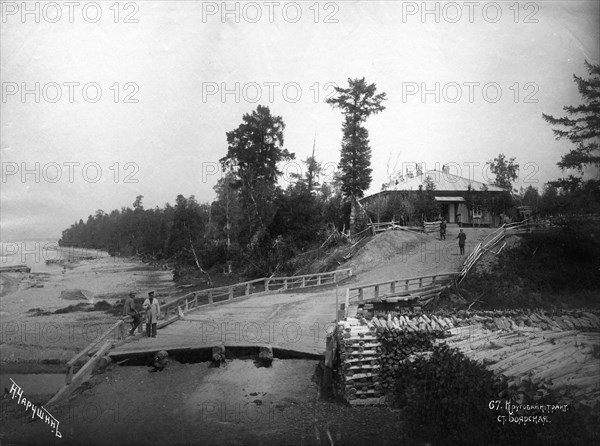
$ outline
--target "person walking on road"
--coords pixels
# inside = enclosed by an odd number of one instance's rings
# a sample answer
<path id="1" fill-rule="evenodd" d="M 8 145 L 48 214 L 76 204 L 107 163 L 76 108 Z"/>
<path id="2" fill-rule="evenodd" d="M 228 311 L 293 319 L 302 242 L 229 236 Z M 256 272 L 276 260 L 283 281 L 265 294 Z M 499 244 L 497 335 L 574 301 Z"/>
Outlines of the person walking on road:
<path id="1" fill-rule="evenodd" d="M 132 316 L 132 321 L 131 323 L 132 327 L 129 331 L 129 335 L 133 335 L 135 331 L 141 323 L 141 317 L 139 313 L 135 307 L 135 303 L 134 301 L 135 293 L 131 291 L 124 301 L 123 316 L 125 317 Z"/>
<path id="2" fill-rule="evenodd" d="M 463 231 L 463 229 L 460 229 L 460 231 L 457 238 L 458 238 L 459 242 L 460 254 L 463 255 L 464 255 L 465 249 L 465 245 L 466 235 Z"/>
<path id="3" fill-rule="evenodd" d="M 446 238 L 446 228 L 447 226 L 444 218 L 442 218 L 440 225 L 440 240 L 445 240 Z"/>
<path id="4" fill-rule="evenodd" d="M 157 331 L 157 324 L 158 318 L 160 314 L 160 307 L 158 301 L 158 299 L 154 297 L 155 292 L 151 290 L 148 294 L 149 297 L 143 302 L 143 307 L 146 311 L 146 333 L 148 337 L 156 337 Z"/>

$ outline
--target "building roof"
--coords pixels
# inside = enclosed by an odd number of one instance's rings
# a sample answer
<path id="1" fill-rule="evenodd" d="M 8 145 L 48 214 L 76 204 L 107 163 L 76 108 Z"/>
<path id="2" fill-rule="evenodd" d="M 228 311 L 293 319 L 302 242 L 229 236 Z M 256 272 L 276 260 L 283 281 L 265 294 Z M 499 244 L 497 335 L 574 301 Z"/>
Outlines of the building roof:
<path id="1" fill-rule="evenodd" d="M 467 192 L 470 184 L 472 191 L 482 191 L 485 185 L 489 191 L 496 192 L 501 192 L 505 190 L 500 187 L 466 178 L 446 172 L 435 170 L 428 170 L 421 174 L 413 176 L 412 178 L 402 177 L 388 184 L 385 190 L 390 191 L 404 191 L 419 190 L 419 185 L 425 190 L 426 184 L 426 180 L 429 176 L 435 185 L 435 192 Z"/>

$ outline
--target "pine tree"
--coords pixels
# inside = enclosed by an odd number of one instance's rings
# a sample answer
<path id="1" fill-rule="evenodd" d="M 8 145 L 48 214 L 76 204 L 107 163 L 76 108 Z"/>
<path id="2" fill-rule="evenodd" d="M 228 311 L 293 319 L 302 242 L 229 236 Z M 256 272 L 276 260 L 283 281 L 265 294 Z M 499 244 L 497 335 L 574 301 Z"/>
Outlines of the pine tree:
<path id="1" fill-rule="evenodd" d="M 376 114 L 385 109 L 382 103 L 386 98 L 386 93 L 376 94 L 376 84 L 367 84 L 364 77 L 360 79 L 348 79 L 349 87 L 345 88 L 335 87 L 336 96 L 325 101 L 335 108 L 340 108 L 344 117 L 341 156 L 339 166 L 343 192 L 346 197 L 354 196 L 358 198 L 362 197 L 365 190 L 370 186 L 372 169 L 370 168 L 371 160 L 371 149 L 369 145 L 368 130 L 362 125 L 371 114 Z"/>
<path id="2" fill-rule="evenodd" d="M 552 129 L 557 140 L 566 138 L 577 146 L 563 156 L 558 164 L 561 170 L 574 169 L 582 176 L 586 166 L 600 166 L 600 148 L 599 144 L 600 132 L 600 65 L 593 65 L 585 61 L 585 65 L 591 77 L 587 79 L 572 75 L 585 104 L 574 106 L 564 106 L 563 109 L 568 115 L 560 118 L 545 114 L 542 114 L 544 120 L 553 125 L 563 127 Z M 558 186 L 574 189 L 582 185 L 582 179 L 571 175 L 566 179 L 560 179 L 554 183 Z"/>

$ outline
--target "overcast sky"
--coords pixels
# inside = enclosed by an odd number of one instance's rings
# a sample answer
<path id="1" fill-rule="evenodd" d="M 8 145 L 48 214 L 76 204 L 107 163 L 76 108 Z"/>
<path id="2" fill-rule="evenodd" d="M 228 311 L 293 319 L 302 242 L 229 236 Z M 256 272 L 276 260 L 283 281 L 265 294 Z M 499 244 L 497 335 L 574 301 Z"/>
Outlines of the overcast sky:
<path id="1" fill-rule="evenodd" d="M 485 163 L 500 153 L 516 157 L 522 168 L 518 186 L 538 186 L 561 175 L 556 163 L 571 146 L 554 140 L 550 126 L 541 119 L 542 112 L 561 116 L 562 105 L 581 103 L 571 75 L 587 76 L 583 60 L 599 63 L 599 2 L 483 2 L 427 3 L 425 12 L 421 2 L 230 2 L 224 12 L 221 2 L 137 2 L 81 2 L 73 7 L 63 3 L 27 2 L 28 14 L 19 2 L 2 2 L 1 43 L 1 220 L 3 241 L 46 237 L 57 240 L 62 230 L 99 209 L 106 211 L 131 205 L 138 194 L 147 208 L 173 203 L 178 194 L 193 195 L 202 203 L 214 199 L 213 187 L 219 177 L 217 162 L 227 151 L 225 133 L 241 124 L 242 115 L 263 104 L 285 120 L 285 146 L 301 160 L 310 155 L 316 134 L 316 155 L 330 178 L 339 157 L 342 116 L 323 101 L 335 85 L 346 86 L 348 78 L 364 77 L 381 92 L 387 92 L 386 110 L 367 121 L 372 150 L 373 181 L 369 192 L 379 191 L 389 168 L 402 169 L 402 163 L 424 162 L 427 170 L 451 162 L 451 173 L 486 181 Z M 302 164 L 285 166 L 291 174 Z"/>

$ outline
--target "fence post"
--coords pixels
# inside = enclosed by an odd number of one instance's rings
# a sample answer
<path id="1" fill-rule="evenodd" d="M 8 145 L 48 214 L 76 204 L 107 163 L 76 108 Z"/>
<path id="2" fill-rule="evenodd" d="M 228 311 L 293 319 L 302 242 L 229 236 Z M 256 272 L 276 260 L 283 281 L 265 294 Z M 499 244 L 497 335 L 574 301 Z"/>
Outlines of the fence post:
<path id="1" fill-rule="evenodd" d="M 213 303 L 213 298 L 212 291 L 209 291 L 208 294 L 208 300 L 209 304 L 213 304 L 214 302 Z"/>
<path id="2" fill-rule="evenodd" d="M 189 309 L 189 304 L 188 299 L 186 296 L 185 303 L 185 310 L 188 311 Z"/>
<path id="3" fill-rule="evenodd" d="M 349 288 L 347 288 L 345 302 L 345 307 L 344 312 L 345 310 L 345 317 L 347 317 L 349 308 L 349 303 L 350 297 Z"/>
<path id="4" fill-rule="evenodd" d="M 125 329 L 125 324 L 122 320 L 118 327 L 118 334 L 117 338 L 120 339 L 125 339 L 126 335 L 125 336 L 126 327 Z"/>
<path id="5" fill-rule="evenodd" d="M 196 309 L 198 306 L 198 300 L 197 295 L 198 294 L 194 293 L 194 305 Z"/>
<path id="6" fill-rule="evenodd" d="M 288 279 L 286 279 L 288 278 L 284 279 L 284 282 L 283 289 L 286 290 L 288 289 Z"/>
<path id="7" fill-rule="evenodd" d="M 250 293 L 250 283 L 247 283 L 245 289 L 245 294 L 247 297 Z"/>
<path id="8" fill-rule="evenodd" d="M 269 291 L 269 285 L 270 279 L 266 279 L 265 282 L 265 291 Z"/>
<path id="9" fill-rule="evenodd" d="M 321 277 L 323 276 L 319 275 L 318 274 L 317 281 L 317 285 L 321 285 Z"/>
<path id="10" fill-rule="evenodd" d="M 362 302 L 363 300 L 363 288 L 359 288 L 359 302 Z"/>
<path id="11" fill-rule="evenodd" d="M 374 297 L 377 298 L 379 297 L 379 285 L 375 285 L 374 288 Z"/>
<path id="12" fill-rule="evenodd" d="M 304 276 L 303 275 L 302 280 L 301 286 L 303 289 L 306 285 L 306 277 Z"/>
<path id="13" fill-rule="evenodd" d="M 392 294 L 395 293 L 395 281 L 391 281 L 393 282 L 390 282 L 390 291 Z"/>
<path id="14" fill-rule="evenodd" d="M 232 287 L 229 288 L 229 293 L 228 300 L 232 300 L 234 296 L 234 288 Z"/>
<path id="15" fill-rule="evenodd" d="M 67 371 L 66 378 L 66 385 L 68 385 L 71 383 L 73 375 L 73 366 L 69 366 Z"/>

